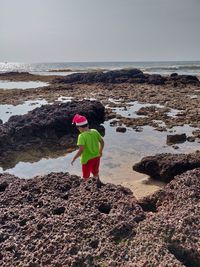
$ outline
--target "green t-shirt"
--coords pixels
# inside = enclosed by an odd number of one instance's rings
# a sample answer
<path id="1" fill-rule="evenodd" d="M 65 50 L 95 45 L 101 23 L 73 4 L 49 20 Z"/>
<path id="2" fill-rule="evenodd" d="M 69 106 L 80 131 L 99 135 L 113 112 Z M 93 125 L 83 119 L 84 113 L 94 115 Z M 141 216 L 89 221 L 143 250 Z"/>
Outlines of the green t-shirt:
<path id="1" fill-rule="evenodd" d="M 91 129 L 88 131 L 86 131 L 79 134 L 77 144 L 78 146 L 82 145 L 84 146 L 84 150 L 82 154 L 81 155 L 80 160 L 81 164 L 85 164 L 91 159 L 99 156 L 99 150 L 100 148 L 99 143 L 102 138 L 99 132 L 95 129 Z"/>

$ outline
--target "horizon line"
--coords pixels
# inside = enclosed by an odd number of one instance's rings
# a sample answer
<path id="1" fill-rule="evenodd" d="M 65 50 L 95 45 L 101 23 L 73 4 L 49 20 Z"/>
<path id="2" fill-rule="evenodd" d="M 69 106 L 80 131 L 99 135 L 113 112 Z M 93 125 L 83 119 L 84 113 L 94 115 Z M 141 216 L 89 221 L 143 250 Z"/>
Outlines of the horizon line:
<path id="1" fill-rule="evenodd" d="M 30 62 L 24 62 L 20 61 L 16 62 L 6 61 L 0 61 L 0 64 L 7 64 L 12 63 L 12 64 L 16 63 L 21 64 L 37 64 L 52 63 L 56 64 L 57 63 L 153 63 L 157 62 L 161 63 L 174 62 L 200 62 L 200 59 L 196 60 L 155 60 L 157 61 L 149 60 L 145 61 L 145 60 L 138 61 L 128 60 L 127 61 L 121 60 L 115 60 L 107 61 L 109 60 L 103 61 L 104 60 L 96 61 L 48 61 L 34 62 L 28 61 Z"/>

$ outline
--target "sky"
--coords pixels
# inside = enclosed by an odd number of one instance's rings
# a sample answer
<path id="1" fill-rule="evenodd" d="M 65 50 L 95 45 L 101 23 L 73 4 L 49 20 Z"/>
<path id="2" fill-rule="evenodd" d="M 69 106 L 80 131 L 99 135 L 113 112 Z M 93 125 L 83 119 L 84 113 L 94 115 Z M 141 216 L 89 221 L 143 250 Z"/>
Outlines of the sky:
<path id="1" fill-rule="evenodd" d="M 119 61 L 153 61 L 200 60 L 200 0 L 0 0 L 0 62 L 66 62 Z"/>

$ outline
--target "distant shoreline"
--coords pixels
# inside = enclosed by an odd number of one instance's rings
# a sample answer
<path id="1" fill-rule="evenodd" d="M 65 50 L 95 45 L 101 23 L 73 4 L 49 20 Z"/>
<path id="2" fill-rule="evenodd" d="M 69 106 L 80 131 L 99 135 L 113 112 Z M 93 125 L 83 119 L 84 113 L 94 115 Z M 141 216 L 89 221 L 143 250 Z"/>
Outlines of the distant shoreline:
<path id="1" fill-rule="evenodd" d="M 41 74 L 49 74 L 54 72 L 57 73 L 65 71 L 66 73 L 70 71 L 75 72 L 91 71 L 100 70 L 112 70 L 128 68 L 136 68 L 140 69 L 144 72 L 151 74 L 155 73 L 163 75 L 164 74 L 169 74 L 173 72 L 178 72 L 178 74 L 200 75 L 200 61 L 150 61 L 146 62 L 144 61 L 138 62 L 128 61 L 102 62 L 60 62 L 38 63 L 0 63 L 0 73 L 4 72 L 19 71 L 35 73 Z"/>

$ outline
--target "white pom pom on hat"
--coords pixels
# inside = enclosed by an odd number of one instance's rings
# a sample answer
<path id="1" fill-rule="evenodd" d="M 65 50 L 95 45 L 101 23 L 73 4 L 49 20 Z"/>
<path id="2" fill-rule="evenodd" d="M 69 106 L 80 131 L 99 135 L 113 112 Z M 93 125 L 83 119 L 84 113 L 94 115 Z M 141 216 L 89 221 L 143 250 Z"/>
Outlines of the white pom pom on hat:
<path id="1" fill-rule="evenodd" d="M 76 124 L 76 126 L 84 126 L 82 125 L 88 124 L 88 122 L 85 116 L 84 116 L 77 114 L 76 114 L 73 119 L 72 122 L 72 124 Z"/>

